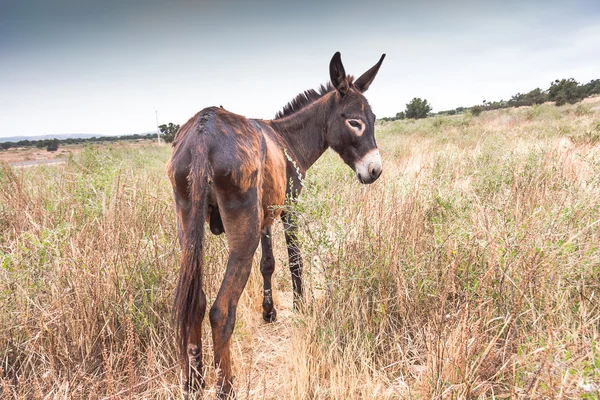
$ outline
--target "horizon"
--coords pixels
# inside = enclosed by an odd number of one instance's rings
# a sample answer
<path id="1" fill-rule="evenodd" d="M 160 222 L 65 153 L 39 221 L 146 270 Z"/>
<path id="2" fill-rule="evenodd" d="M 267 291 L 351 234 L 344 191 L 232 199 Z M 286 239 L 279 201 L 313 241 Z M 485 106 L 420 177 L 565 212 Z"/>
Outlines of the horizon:
<path id="1" fill-rule="evenodd" d="M 34 140 L 41 140 L 50 139 L 51 136 L 56 139 L 61 140 L 67 139 L 66 137 L 74 139 L 81 138 L 82 136 L 86 136 L 85 139 L 94 137 L 99 138 L 104 137 L 127 136 L 138 135 L 143 136 L 152 134 L 153 135 L 157 134 L 156 128 L 154 131 L 140 132 L 123 133 L 105 134 L 100 133 L 98 134 L 82 132 L 72 132 L 60 133 L 56 134 L 50 133 L 35 135 L 0 136 L 0 142 L 11 141 L 7 139 L 9 139 Z"/>
<path id="2" fill-rule="evenodd" d="M 299 93 L 328 82 L 328 64 L 335 51 L 341 51 L 346 72 L 358 77 L 386 53 L 380 72 L 366 95 L 379 118 L 396 116 L 414 96 L 427 99 L 435 112 L 480 104 L 484 99 L 501 100 L 536 88 L 547 89 L 555 79 L 574 78 L 582 84 L 599 78 L 600 4 L 590 0 L 498 3 L 465 0 L 449 5 L 439 0 L 408 4 L 381 1 L 370 4 L 367 11 L 355 12 L 366 6 L 356 2 L 284 4 L 269 0 L 254 4 L 208 1 L 197 3 L 180 1 L 166 5 L 154 1 L 106 2 L 94 5 L 71 0 L 48 3 L 35 0 L 16 4 L 0 3 L 0 120 L 4 121 L 0 137 L 84 134 L 108 136 L 155 132 L 157 110 L 160 125 L 171 122 L 181 125 L 203 108 L 215 105 L 248 117 L 269 119 Z"/>

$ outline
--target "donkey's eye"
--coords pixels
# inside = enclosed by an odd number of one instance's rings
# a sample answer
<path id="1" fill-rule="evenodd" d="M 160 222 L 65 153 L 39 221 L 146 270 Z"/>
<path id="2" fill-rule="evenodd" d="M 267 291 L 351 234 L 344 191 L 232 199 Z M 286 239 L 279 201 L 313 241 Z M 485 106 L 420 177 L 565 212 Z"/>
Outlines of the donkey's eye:
<path id="1" fill-rule="evenodd" d="M 354 128 L 360 129 L 361 128 L 361 124 L 355 120 L 350 120 L 348 121 L 351 127 L 352 126 Z"/>

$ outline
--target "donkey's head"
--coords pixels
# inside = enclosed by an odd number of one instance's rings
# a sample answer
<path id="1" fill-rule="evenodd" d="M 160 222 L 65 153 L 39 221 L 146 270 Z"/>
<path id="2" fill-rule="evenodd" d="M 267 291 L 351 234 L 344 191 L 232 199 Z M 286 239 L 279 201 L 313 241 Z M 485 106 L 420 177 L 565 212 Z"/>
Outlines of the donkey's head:
<path id="1" fill-rule="evenodd" d="M 377 64 L 363 74 L 355 81 L 346 76 L 339 51 L 333 57 L 330 63 L 330 76 L 332 84 L 335 89 L 335 97 L 334 106 L 329 115 L 326 138 L 328 145 L 341 156 L 344 162 L 354 170 L 359 181 L 364 184 L 373 183 L 380 175 L 382 171 L 382 163 L 375 139 L 374 134 L 375 116 L 363 94 L 368 88 L 374 79 L 383 61 L 385 54 L 381 56 Z"/>

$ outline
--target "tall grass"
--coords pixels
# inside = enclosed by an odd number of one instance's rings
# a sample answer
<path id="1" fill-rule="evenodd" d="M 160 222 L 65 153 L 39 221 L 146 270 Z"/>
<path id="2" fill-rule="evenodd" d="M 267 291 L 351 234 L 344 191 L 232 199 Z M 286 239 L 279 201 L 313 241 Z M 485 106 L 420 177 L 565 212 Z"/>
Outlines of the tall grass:
<path id="1" fill-rule="evenodd" d="M 558 108 L 550 105 L 414 121 L 398 121 L 378 126 L 378 140 L 384 160 L 384 174 L 373 186 L 361 186 L 336 155 L 328 152 L 308 174 L 305 190 L 296 209 L 306 267 L 307 297 L 302 312 L 283 312 L 273 326 L 260 323 L 261 279 L 256 267 L 240 304 L 233 346 L 236 386 L 239 398 L 345 399 L 352 398 L 595 398 L 600 392 L 600 140 L 600 101 Z M 0 170 L 0 394 L 7 398 L 125 398 L 173 398 L 181 395 L 170 314 L 179 254 L 171 192 L 163 169 L 170 150 L 163 148 L 97 150 L 91 147 L 62 167 L 42 167 L 14 170 L 4 165 Z M 210 302 L 216 295 L 227 257 L 225 239 L 207 234 L 206 291 Z M 275 229 L 276 303 L 280 310 L 288 307 L 291 287 L 280 225 Z M 206 324 L 205 363 L 212 365 L 212 349 Z M 215 376 L 209 367 L 209 387 Z"/>

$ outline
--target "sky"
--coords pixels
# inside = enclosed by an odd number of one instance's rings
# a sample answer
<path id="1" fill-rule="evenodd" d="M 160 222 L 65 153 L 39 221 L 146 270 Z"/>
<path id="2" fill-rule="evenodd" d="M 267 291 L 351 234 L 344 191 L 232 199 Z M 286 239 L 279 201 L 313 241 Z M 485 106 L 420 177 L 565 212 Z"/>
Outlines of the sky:
<path id="1" fill-rule="evenodd" d="M 329 81 L 328 64 L 335 51 L 340 51 L 347 73 L 358 76 L 376 63 L 382 53 L 388 54 L 377 76 L 366 95 L 377 117 L 394 116 L 414 97 L 426 98 L 437 111 L 478 104 L 485 100 L 509 99 L 512 95 L 539 87 L 547 88 L 554 79 L 573 77 L 581 83 L 600 78 L 600 0 L 488 1 L 484 0 L 360 1 L 235 1 L 73 0 L 0 0 L 0 137 L 76 133 L 107 135 L 140 133 L 156 130 L 156 111 L 159 123 L 183 123 L 204 107 L 220 105 L 233 112 L 250 117 L 271 119 L 294 95 Z"/>

